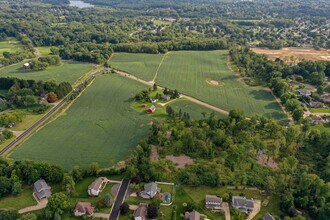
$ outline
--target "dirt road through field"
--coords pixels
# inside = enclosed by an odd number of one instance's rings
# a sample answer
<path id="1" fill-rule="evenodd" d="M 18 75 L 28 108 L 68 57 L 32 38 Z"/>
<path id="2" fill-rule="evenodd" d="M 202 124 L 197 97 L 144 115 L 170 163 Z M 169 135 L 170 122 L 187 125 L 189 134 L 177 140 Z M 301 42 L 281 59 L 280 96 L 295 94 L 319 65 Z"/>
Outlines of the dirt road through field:
<path id="1" fill-rule="evenodd" d="M 203 106 L 207 108 L 211 109 L 218 112 L 222 114 L 228 115 L 229 113 L 229 112 L 214 106 L 197 99 L 193 97 L 183 94 L 181 94 L 180 97 L 188 99 L 190 101 Z M 116 70 L 117 74 L 121 75 L 123 76 L 134 80 L 149 86 L 153 86 L 154 83 L 152 82 L 148 82 L 130 74 L 122 71 Z M 158 85 L 158 88 L 163 89 L 165 89 L 164 88 Z"/>

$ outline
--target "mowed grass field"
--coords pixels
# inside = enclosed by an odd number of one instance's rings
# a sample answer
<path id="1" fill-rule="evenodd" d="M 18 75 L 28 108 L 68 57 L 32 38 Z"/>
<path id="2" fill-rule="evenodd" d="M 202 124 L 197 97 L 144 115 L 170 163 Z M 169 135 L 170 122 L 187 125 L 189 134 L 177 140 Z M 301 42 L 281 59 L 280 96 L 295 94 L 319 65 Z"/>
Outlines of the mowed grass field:
<path id="1" fill-rule="evenodd" d="M 181 52 L 171 52 L 167 54 L 160 68 L 156 81 L 157 84 L 173 89 L 177 89 L 181 93 L 189 95 L 201 100 L 207 103 L 227 111 L 234 109 L 241 109 L 249 116 L 257 114 L 283 120 L 284 116 L 278 104 L 270 92 L 266 91 L 261 87 L 252 87 L 247 85 L 243 82 L 239 81 L 238 77 L 231 71 L 227 68 L 227 51 L 183 51 Z M 210 79 L 218 82 L 222 85 L 216 86 L 209 83 Z"/>
<path id="2" fill-rule="evenodd" d="M 3 57 L 3 52 L 7 51 L 8 52 L 14 52 L 18 50 L 19 49 L 23 48 L 23 45 L 18 41 L 14 38 L 7 38 L 6 40 L 2 41 L 0 41 L 0 57 Z"/>
<path id="3" fill-rule="evenodd" d="M 69 61 L 62 61 L 62 64 L 58 66 L 51 66 L 46 69 L 47 70 L 39 71 L 26 70 L 22 67 L 24 62 L 17 64 L 13 65 L 0 69 L 0 77 L 14 77 L 22 79 L 28 79 L 48 81 L 49 80 L 54 80 L 59 83 L 65 81 L 73 84 L 84 74 L 93 69 L 93 64 L 75 62 Z"/>
<path id="4" fill-rule="evenodd" d="M 10 157 L 18 160 L 23 159 L 29 159 L 39 161 L 47 161 L 51 163 L 62 165 L 65 168 L 69 169 L 76 165 L 86 167 L 93 162 L 98 162 L 101 167 L 106 167 L 120 161 L 128 158 L 130 151 L 135 148 L 140 140 L 148 135 L 150 118 L 136 111 L 130 107 L 133 98 L 136 93 L 146 88 L 146 86 L 134 81 L 118 75 L 107 75 L 98 76 L 95 81 L 72 105 L 64 114 L 38 131 L 12 153 Z"/>
<path id="5" fill-rule="evenodd" d="M 162 60 L 164 55 L 162 54 L 147 54 L 119 53 L 115 53 L 112 57 L 110 61 L 110 64 L 116 69 L 118 69 L 132 74 L 144 80 L 149 81 L 153 79 L 156 72 Z"/>

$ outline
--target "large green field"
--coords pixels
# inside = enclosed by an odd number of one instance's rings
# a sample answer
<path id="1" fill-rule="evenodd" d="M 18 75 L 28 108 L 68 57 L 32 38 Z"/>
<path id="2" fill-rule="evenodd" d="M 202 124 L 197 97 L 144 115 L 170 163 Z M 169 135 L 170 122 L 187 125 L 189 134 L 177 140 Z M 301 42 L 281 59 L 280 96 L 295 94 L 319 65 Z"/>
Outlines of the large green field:
<path id="1" fill-rule="evenodd" d="M 3 52 L 14 52 L 21 48 L 23 48 L 23 45 L 18 41 L 14 38 L 8 38 L 4 41 L 0 41 L 0 57 L 4 56 L 3 55 Z"/>
<path id="2" fill-rule="evenodd" d="M 280 108 L 271 93 L 266 91 L 261 87 L 251 87 L 239 81 L 238 77 L 227 68 L 227 51 L 185 51 L 183 52 L 175 52 L 167 54 L 166 58 L 161 66 L 156 82 L 160 85 L 165 86 L 194 97 L 215 106 L 228 111 L 232 109 L 240 109 L 250 116 L 256 114 L 263 115 L 280 119 L 284 117 Z M 210 79 L 218 82 L 222 85 L 216 86 L 209 83 Z"/>
<path id="3" fill-rule="evenodd" d="M 177 89 L 181 93 L 192 96 L 207 103 L 227 111 L 234 109 L 241 109 L 249 116 L 257 114 L 278 119 L 284 119 L 285 117 L 271 93 L 267 91 L 262 87 L 252 87 L 247 85 L 238 78 L 227 66 L 227 51 L 182 51 L 178 52 L 170 52 L 165 55 L 164 59 L 160 59 L 161 55 L 139 54 L 116 53 L 110 63 L 116 68 L 126 71 L 143 79 L 150 81 L 157 72 L 156 84 L 173 89 Z M 212 85 L 211 80 L 218 82 L 218 86 Z"/>
<path id="4" fill-rule="evenodd" d="M 136 111 L 130 107 L 132 97 L 138 92 L 146 88 L 146 86 L 132 80 L 127 79 L 118 75 L 110 75 L 106 74 L 98 77 L 95 81 L 73 104 L 66 113 L 44 127 L 37 132 L 13 152 L 10 157 L 17 159 L 29 159 L 39 161 L 46 161 L 61 165 L 65 168 L 71 168 L 75 165 L 86 167 L 93 162 L 98 162 L 102 168 L 128 158 L 130 150 L 135 148 L 139 141 L 148 135 L 150 118 Z"/>
<path id="5" fill-rule="evenodd" d="M 162 54 L 143 54 L 121 53 L 115 53 L 112 58 L 111 57 L 110 64 L 115 68 L 133 74 L 142 79 L 148 81 L 152 80 L 159 66 L 164 55 Z"/>
<path id="6" fill-rule="evenodd" d="M 54 80 L 60 82 L 66 81 L 72 84 L 76 82 L 83 74 L 93 69 L 93 64 L 66 61 L 63 61 L 62 65 L 56 66 L 49 66 L 46 70 L 40 71 L 36 71 L 26 70 L 22 67 L 23 63 L 21 63 L 0 69 L 0 77 L 15 77 L 23 79 L 44 80 L 42 81 Z"/>

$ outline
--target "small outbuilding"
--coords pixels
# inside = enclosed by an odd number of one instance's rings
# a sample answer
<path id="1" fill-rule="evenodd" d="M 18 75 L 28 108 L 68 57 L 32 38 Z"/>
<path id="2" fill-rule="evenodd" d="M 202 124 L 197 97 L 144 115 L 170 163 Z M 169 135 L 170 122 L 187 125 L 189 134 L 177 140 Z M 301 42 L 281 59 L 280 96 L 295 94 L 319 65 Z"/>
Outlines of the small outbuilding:
<path id="1" fill-rule="evenodd" d="M 152 106 L 145 112 L 150 113 L 154 113 L 156 109 L 156 107 L 154 106 Z"/>
<path id="2" fill-rule="evenodd" d="M 29 69 L 30 67 L 30 63 L 24 63 L 23 66 L 24 69 Z"/>
<path id="3" fill-rule="evenodd" d="M 33 189 L 36 196 L 39 200 L 47 198 L 51 196 L 51 187 L 47 184 L 45 180 L 41 179 L 34 183 L 34 187 Z"/>

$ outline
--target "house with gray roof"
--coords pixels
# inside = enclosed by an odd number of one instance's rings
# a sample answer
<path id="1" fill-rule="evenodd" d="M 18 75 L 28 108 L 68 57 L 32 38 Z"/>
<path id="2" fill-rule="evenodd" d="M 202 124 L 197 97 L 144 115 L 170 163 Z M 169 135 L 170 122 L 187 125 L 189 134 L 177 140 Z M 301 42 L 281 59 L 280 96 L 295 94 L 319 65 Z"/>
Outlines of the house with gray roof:
<path id="1" fill-rule="evenodd" d="M 300 95 L 305 96 L 310 96 L 311 94 L 311 92 L 305 89 L 299 89 L 297 90 Z"/>
<path id="2" fill-rule="evenodd" d="M 215 210 L 221 210 L 222 206 L 222 198 L 218 197 L 214 195 L 206 195 L 205 198 L 205 205 L 206 209 Z"/>
<path id="3" fill-rule="evenodd" d="M 145 185 L 144 184 L 144 189 L 140 194 L 141 197 L 144 198 L 149 199 L 153 198 L 156 194 L 160 192 L 160 188 L 158 188 L 156 183 L 154 182 L 150 182 L 152 183 L 149 183 Z"/>
<path id="4" fill-rule="evenodd" d="M 252 211 L 254 208 L 254 200 L 252 199 L 247 199 L 246 197 L 240 196 L 233 196 L 232 199 L 232 207 L 237 209 L 244 213 L 248 213 Z"/>
<path id="5" fill-rule="evenodd" d="M 33 189 L 36 196 L 39 200 L 50 197 L 51 195 L 51 187 L 47 184 L 45 180 L 41 179 L 34 183 L 34 187 Z"/>
<path id="6" fill-rule="evenodd" d="M 267 213 L 263 218 L 263 220 L 275 220 L 275 219 L 271 214 Z"/>
<path id="7" fill-rule="evenodd" d="M 88 186 L 88 195 L 91 196 L 98 196 L 102 191 L 105 187 L 108 181 L 108 179 L 104 177 L 100 177 L 96 179 L 92 184 Z"/>

